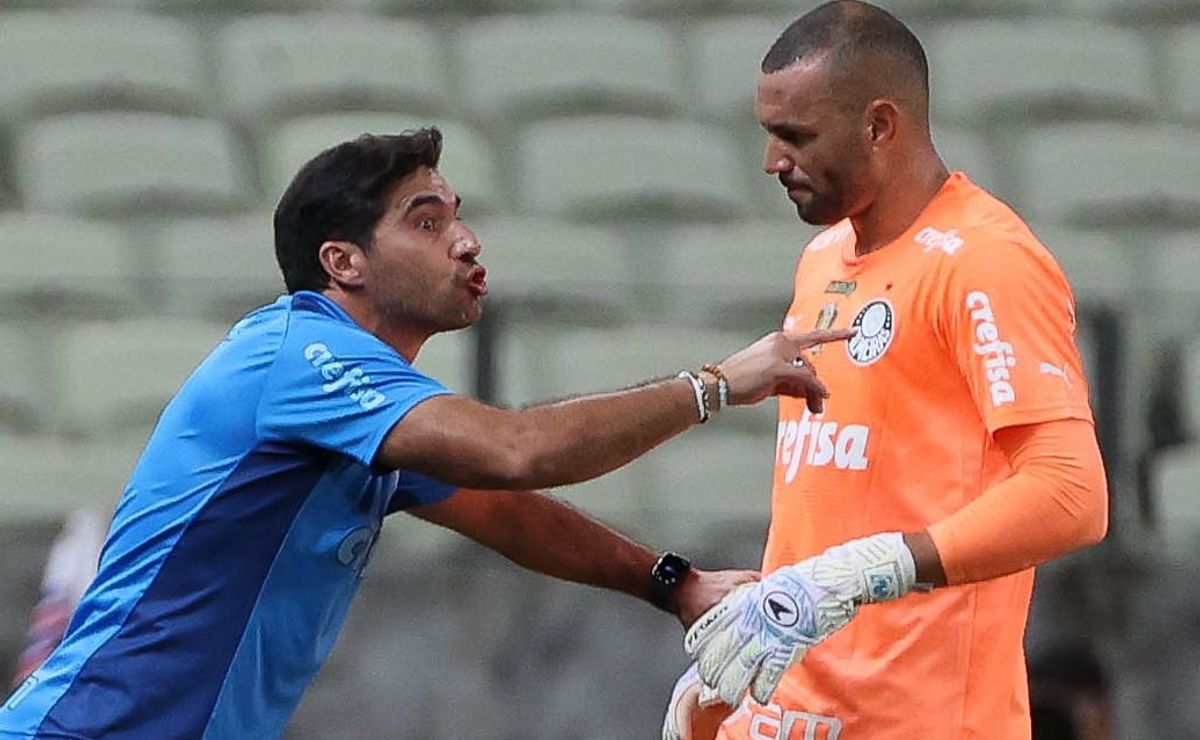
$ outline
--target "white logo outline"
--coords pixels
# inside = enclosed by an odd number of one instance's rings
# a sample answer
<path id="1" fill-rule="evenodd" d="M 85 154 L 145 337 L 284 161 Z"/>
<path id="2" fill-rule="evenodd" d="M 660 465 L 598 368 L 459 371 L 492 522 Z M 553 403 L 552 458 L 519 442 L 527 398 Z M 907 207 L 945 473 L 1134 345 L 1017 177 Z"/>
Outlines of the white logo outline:
<path id="1" fill-rule="evenodd" d="M 864 304 L 852 321 L 850 327 L 860 331 L 845 343 L 847 355 L 852 363 L 860 367 L 865 367 L 875 363 L 886 354 L 894 340 L 896 333 L 896 313 L 890 300 L 886 298 L 875 298 Z"/>

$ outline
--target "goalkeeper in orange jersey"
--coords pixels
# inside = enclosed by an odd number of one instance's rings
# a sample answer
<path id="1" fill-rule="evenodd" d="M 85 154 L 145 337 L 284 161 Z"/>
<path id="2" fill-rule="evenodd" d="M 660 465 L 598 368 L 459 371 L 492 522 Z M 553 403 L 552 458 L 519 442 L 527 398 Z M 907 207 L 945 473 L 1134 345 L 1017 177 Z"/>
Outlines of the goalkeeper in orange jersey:
<path id="1" fill-rule="evenodd" d="M 803 221 L 829 227 L 807 246 L 799 263 L 784 327 L 854 328 L 859 333 L 843 346 L 816 348 L 798 360 L 815 365 L 832 395 L 822 414 L 813 414 L 793 399 L 780 399 L 771 523 L 760 582 L 740 587 L 695 623 L 684 644 L 697 664 L 678 682 L 664 725 L 664 738 L 739 740 L 1028 740 L 1031 733 L 1022 641 L 1036 565 L 1102 540 L 1107 528 L 1106 481 L 1077 348 L 1072 290 L 1052 256 L 1014 211 L 958 172 L 949 172 L 931 143 L 928 119 L 928 66 L 920 41 L 898 20 L 873 5 L 845 0 L 821 6 L 790 25 L 766 54 L 757 86 L 756 114 L 767 135 L 764 169 L 779 180 Z"/>

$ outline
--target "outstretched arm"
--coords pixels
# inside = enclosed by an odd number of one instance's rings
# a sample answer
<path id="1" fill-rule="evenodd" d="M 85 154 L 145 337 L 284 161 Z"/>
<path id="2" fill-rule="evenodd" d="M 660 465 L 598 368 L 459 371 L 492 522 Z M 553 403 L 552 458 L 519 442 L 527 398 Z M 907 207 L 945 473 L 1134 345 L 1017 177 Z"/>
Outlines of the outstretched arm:
<path id="1" fill-rule="evenodd" d="M 415 516 L 456 531 L 494 550 L 522 567 L 560 579 L 623 592 L 642 599 L 649 599 L 650 574 L 659 554 L 550 495 L 532 491 L 493 491 L 462 489 L 442 502 L 409 510 Z M 734 587 L 758 577 L 753 571 L 703 571 L 693 568 L 675 592 L 667 607 L 686 627 Z"/>
<path id="2" fill-rule="evenodd" d="M 700 421 L 695 388 L 686 378 L 670 378 L 623 391 L 593 395 L 521 410 L 498 409 L 460 396 L 439 396 L 423 401 L 393 426 L 376 455 L 375 464 L 381 467 L 412 469 L 456 486 L 516 490 L 551 487 L 591 479 L 631 461 Z M 722 362 L 719 366 L 727 378 L 729 404 L 748 405 L 777 394 L 805 397 L 814 413 L 820 412 L 826 392 L 809 365 L 792 363 L 805 349 L 824 342 L 844 340 L 854 331 L 842 330 L 794 334 L 772 333 Z M 709 400 L 717 397 L 717 377 L 706 373 Z"/>

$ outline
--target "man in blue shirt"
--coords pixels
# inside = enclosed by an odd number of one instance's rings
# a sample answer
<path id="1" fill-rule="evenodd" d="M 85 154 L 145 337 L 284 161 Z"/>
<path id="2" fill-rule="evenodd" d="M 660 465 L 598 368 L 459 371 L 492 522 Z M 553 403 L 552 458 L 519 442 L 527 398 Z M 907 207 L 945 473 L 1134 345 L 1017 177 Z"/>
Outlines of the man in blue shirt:
<path id="1" fill-rule="evenodd" d="M 437 171 L 442 135 L 432 128 L 398 136 L 366 136 L 330 149 L 302 167 L 275 212 L 276 251 L 289 293 L 240 320 L 168 403 L 117 507 L 95 580 L 83 598 L 60 646 L 0 708 L 0 738 L 95 740 L 245 739 L 277 737 L 335 640 L 387 513 L 405 509 L 478 540 L 525 566 L 565 579 L 616 589 L 649 599 L 689 623 L 752 573 L 699 571 L 674 555 L 661 557 L 535 489 L 590 479 L 621 466 L 729 404 L 748 404 L 778 393 L 805 396 L 817 412 L 825 391 L 801 357 L 804 348 L 848 334 L 770 335 L 708 370 L 654 381 L 632 389 L 517 410 L 498 409 L 452 393 L 410 365 L 428 336 L 468 326 L 479 317 L 486 285 L 477 238 L 458 217 L 459 198 Z"/>

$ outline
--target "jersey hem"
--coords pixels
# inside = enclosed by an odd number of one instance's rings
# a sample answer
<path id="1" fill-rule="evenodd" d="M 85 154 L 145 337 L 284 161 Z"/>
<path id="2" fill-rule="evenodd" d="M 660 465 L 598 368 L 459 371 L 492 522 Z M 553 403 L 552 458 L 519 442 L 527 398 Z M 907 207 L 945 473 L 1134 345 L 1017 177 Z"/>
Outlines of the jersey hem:
<path id="1" fill-rule="evenodd" d="M 1001 429 L 1008 427 L 1070 419 L 1077 419 L 1086 421 L 1094 426 L 1095 422 L 1089 407 L 1072 403 L 1030 407 L 1008 411 L 1004 410 L 995 412 L 986 419 L 985 426 L 989 434 L 994 434 Z"/>

